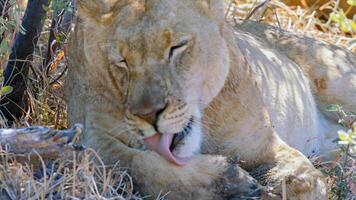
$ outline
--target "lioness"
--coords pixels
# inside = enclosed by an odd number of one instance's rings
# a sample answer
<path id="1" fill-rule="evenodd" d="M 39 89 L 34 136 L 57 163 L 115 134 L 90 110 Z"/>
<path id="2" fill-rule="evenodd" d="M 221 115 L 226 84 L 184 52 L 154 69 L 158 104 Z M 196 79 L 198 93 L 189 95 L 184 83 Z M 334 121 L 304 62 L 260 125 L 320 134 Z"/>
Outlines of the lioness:
<path id="1" fill-rule="evenodd" d="M 322 151 L 329 139 L 324 134 L 325 130 L 333 132 L 341 127 L 324 117 L 317 107 L 330 102 L 343 104 L 350 109 L 355 109 L 356 90 L 355 57 L 349 52 L 308 39 L 291 35 L 257 24 L 251 24 L 251 29 L 243 25 L 233 28 L 224 20 L 224 6 L 219 0 L 79 0 L 78 21 L 72 39 L 70 51 L 70 67 L 66 84 L 67 88 L 69 123 L 83 122 L 85 126 L 85 133 L 81 142 L 98 150 L 107 164 L 120 161 L 121 165 L 129 168 L 140 191 L 145 194 L 155 195 L 169 193 L 167 197 L 171 199 L 245 199 L 271 196 L 265 192 L 268 185 L 274 188 L 273 193 L 280 197 L 282 193 L 282 186 L 286 185 L 287 199 L 327 199 L 326 186 L 322 175 L 302 153 L 286 144 L 278 135 L 307 155 Z"/>

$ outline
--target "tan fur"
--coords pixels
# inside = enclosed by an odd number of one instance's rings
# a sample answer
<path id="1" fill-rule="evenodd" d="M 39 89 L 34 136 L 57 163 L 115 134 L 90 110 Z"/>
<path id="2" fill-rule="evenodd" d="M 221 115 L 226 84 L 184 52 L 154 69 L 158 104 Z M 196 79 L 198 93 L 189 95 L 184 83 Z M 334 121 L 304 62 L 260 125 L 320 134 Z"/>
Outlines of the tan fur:
<path id="1" fill-rule="evenodd" d="M 326 199 L 326 187 L 322 174 L 314 168 L 305 156 L 282 141 L 277 135 L 292 137 L 296 132 L 292 129 L 275 128 L 273 124 L 277 114 L 268 103 L 264 94 L 270 90 L 263 88 L 263 76 L 254 70 L 256 60 L 250 59 L 247 50 L 255 51 L 261 53 L 256 47 L 244 47 L 245 36 L 253 35 L 253 31 L 232 30 L 223 18 L 224 7 L 218 1 L 210 0 L 84 0 L 79 2 L 79 17 L 75 32 L 72 38 L 70 57 L 71 66 L 68 75 L 67 86 L 69 123 L 83 122 L 86 129 L 81 142 L 96 149 L 103 157 L 106 163 L 114 163 L 120 160 L 121 165 L 129 168 L 141 192 L 153 195 L 169 193 L 168 199 L 234 199 L 263 196 L 269 198 L 261 184 L 274 187 L 274 192 L 280 195 L 282 179 L 286 181 L 288 199 Z M 201 128 L 204 134 L 200 153 L 195 153 L 190 163 L 183 167 L 173 165 L 153 151 L 147 150 L 142 138 L 150 136 L 157 131 L 151 122 L 151 117 L 141 117 L 164 107 L 155 124 L 161 133 L 175 132 L 184 128 L 192 115 L 197 119 L 197 127 Z M 303 75 L 311 70 L 308 64 L 295 71 L 302 78 L 288 84 L 292 86 L 300 84 L 302 88 L 309 88 L 308 76 L 318 86 L 324 88 L 313 93 L 324 102 L 324 92 L 328 92 L 329 79 L 316 77 L 311 73 Z M 174 54 L 171 62 L 167 60 L 170 48 L 182 41 L 187 41 L 186 47 Z M 312 100 L 301 103 L 315 110 L 312 92 L 298 94 Z M 194 148 L 195 142 L 187 139 L 177 153 L 188 153 L 180 150 L 189 147 Z M 285 54 L 279 53 L 291 67 L 297 66 L 292 59 L 288 60 Z M 348 98 L 344 104 L 355 106 Z M 256 41 L 261 36 L 255 35 Z M 287 115 L 293 115 L 292 110 Z"/>

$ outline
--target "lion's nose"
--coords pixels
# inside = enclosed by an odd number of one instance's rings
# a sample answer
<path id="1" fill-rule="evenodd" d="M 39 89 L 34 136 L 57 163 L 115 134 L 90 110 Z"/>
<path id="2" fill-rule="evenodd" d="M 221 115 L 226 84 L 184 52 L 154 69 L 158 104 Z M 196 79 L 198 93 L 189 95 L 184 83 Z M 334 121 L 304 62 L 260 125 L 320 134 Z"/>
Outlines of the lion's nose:
<path id="1" fill-rule="evenodd" d="M 145 115 L 138 115 L 138 116 L 146 121 L 151 124 L 154 125 L 156 124 L 158 116 L 161 111 L 160 110 L 156 110 L 158 111 L 155 111 Z"/>
<path id="2" fill-rule="evenodd" d="M 152 125 L 156 125 L 157 119 L 159 115 L 159 114 L 163 112 L 166 106 L 167 105 L 161 104 L 159 105 L 157 105 L 148 107 L 144 107 L 140 109 L 138 109 L 132 110 L 132 113 L 137 116 L 146 121 Z"/>
<path id="3" fill-rule="evenodd" d="M 151 124 L 155 126 L 157 119 L 158 115 L 165 109 L 167 103 L 166 98 L 166 91 L 163 87 L 164 84 L 160 78 L 156 76 L 151 74 L 146 74 L 142 76 L 146 79 L 140 80 L 132 80 L 131 87 L 128 97 L 127 103 L 128 108 L 131 112 L 133 114 L 145 120 Z"/>

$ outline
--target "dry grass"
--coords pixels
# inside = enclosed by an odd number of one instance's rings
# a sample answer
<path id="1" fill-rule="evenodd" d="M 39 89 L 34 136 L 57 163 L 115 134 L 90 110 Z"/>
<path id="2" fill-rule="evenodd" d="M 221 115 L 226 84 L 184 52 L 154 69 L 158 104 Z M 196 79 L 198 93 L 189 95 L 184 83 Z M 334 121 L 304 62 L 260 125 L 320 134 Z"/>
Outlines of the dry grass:
<path id="1" fill-rule="evenodd" d="M 5 192 L 0 193 L 0 199 L 122 199 L 143 199 L 133 191 L 132 179 L 125 169 L 120 168 L 120 164 L 113 166 L 104 166 L 95 151 L 89 149 L 80 153 L 74 153 L 55 162 L 43 163 L 43 168 L 35 169 L 27 164 L 16 162 L 11 155 L 4 150 L 0 151 L 0 186 L 8 194 L 4 197 Z M 14 126 L 20 127 L 34 125 L 43 125 L 58 129 L 66 128 L 66 106 L 63 94 L 64 76 L 56 81 L 52 81 L 61 75 L 66 68 L 67 62 L 65 57 L 57 66 L 52 66 L 50 70 L 50 77 L 45 76 L 38 68 L 42 65 L 47 43 L 50 20 L 47 19 L 45 28 L 36 51 L 31 74 L 32 79 L 28 83 L 28 93 L 30 109 L 26 111 L 27 115 Z M 271 0 L 266 6 L 256 12 L 250 19 L 257 19 L 293 32 L 305 34 L 356 51 L 355 33 L 343 33 L 335 24 L 316 17 L 317 13 L 313 11 L 289 7 L 276 0 Z M 319 163 L 319 167 L 323 170 L 328 177 L 330 188 L 330 199 L 353 199 L 356 194 L 355 159 L 345 160 L 345 156 L 341 155 L 339 160 L 327 163 Z M 239 0 L 231 9 L 233 16 L 244 20 L 258 3 L 248 0 Z M 44 77 L 43 81 L 36 80 L 34 75 Z M 5 63 L 7 56 L 3 56 L 0 63 Z M 6 32 L 8 37 L 12 38 L 13 32 Z M 355 191 L 353 195 L 350 190 Z M 341 197 L 340 191 L 343 192 Z"/>
<path id="2" fill-rule="evenodd" d="M 342 46 L 355 52 L 356 52 L 356 32 L 343 33 L 337 24 L 327 19 L 320 17 L 322 10 L 316 8 L 310 9 L 304 9 L 300 7 L 290 7 L 277 0 L 270 0 L 267 4 L 256 12 L 250 19 L 261 21 L 295 33 L 299 33 L 337 45 Z M 236 18 L 245 19 L 259 3 L 264 1 L 248 0 L 235 0 L 235 6 L 230 7 Z M 334 9 L 334 6 L 337 1 L 331 0 L 328 4 L 324 6 L 323 10 L 328 9 Z"/>
<path id="3" fill-rule="evenodd" d="M 28 200 L 45 199 L 118 199 L 127 199 L 138 200 L 143 198 L 133 192 L 133 181 L 126 169 L 119 168 L 119 163 L 114 166 L 105 166 L 93 149 L 88 149 L 79 153 L 74 152 L 63 159 L 52 162 L 42 162 L 42 166 L 37 169 L 27 164 L 22 164 L 17 162 L 5 151 L 0 151 L 0 183 L 3 190 L 0 195 L 0 199 Z"/>

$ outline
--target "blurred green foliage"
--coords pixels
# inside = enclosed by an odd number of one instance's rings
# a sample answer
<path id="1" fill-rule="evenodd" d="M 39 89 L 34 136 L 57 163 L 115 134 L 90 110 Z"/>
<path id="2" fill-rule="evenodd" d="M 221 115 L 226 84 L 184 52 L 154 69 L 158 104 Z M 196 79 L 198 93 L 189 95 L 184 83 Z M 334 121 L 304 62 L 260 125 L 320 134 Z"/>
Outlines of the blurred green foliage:
<path id="1" fill-rule="evenodd" d="M 346 33 L 356 33 L 356 23 L 354 19 L 351 19 L 347 18 L 343 9 L 340 9 L 336 7 L 332 13 L 330 15 L 330 20 L 335 23 L 336 23 L 339 28 L 340 28 L 341 32 Z M 347 3 L 351 6 L 356 6 L 356 0 L 347 0 Z M 337 6 L 336 4 L 335 6 Z"/>

